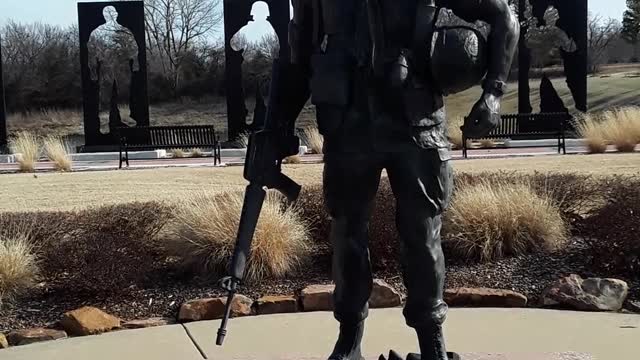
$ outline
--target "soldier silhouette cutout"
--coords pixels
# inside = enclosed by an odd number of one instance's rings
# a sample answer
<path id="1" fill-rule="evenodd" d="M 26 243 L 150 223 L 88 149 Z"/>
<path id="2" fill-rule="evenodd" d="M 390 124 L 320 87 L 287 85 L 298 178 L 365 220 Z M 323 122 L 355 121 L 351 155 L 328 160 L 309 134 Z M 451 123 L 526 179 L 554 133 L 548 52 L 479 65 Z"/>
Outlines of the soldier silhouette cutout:
<path id="1" fill-rule="evenodd" d="M 138 123 L 139 116 L 135 92 L 139 86 L 139 75 L 138 46 L 130 30 L 118 23 L 118 11 L 112 6 L 106 6 L 102 13 L 106 23 L 95 29 L 91 34 L 88 47 L 90 56 L 96 58 L 97 67 L 90 66 L 90 70 L 92 86 L 98 93 L 98 117 L 101 112 L 102 104 L 106 102 L 109 109 L 108 124 L 101 124 L 101 133 L 105 134 L 102 129 L 108 127 L 108 134 L 115 134 L 118 127 L 127 126 L 123 121 L 118 107 L 119 93 L 117 78 L 117 74 L 130 73 L 131 79 L 130 91 L 134 91 L 130 95 L 130 118 Z M 131 46 L 119 48 L 125 51 L 122 57 L 129 58 L 129 62 L 117 63 L 109 62 L 102 58 L 102 54 L 98 45 L 98 41 L 105 39 L 111 40 L 115 36 L 124 37 L 128 39 L 117 39 Z M 104 83 L 110 84 L 109 100 L 101 98 L 101 88 Z M 111 42 L 105 45 L 110 46 Z"/>
<path id="2" fill-rule="evenodd" d="M 230 43 L 233 50 L 237 51 L 246 50 L 241 46 L 246 45 L 242 42 L 252 35 L 257 34 L 261 34 L 264 36 L 276 37 L 275 31 L 271 25 L 267 20 L 269 15 L 268 5 L 261 1 L 257 1 L 252 5 L 249 22 L 236 33 L 232 38 Z M 266 16 L 260 17 L 256 20 L 256 17 L 260 14 L 266 14 Z"/>

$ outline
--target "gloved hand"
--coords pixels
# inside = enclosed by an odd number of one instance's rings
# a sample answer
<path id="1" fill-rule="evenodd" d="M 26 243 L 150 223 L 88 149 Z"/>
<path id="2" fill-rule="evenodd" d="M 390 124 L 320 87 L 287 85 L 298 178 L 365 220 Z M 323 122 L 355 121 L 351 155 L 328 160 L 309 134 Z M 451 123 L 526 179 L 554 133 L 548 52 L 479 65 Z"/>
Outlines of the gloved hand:
<path id="1" fill-rule="evenodd" d="M 461 128 L 464 135 L 469 138 L 481 138 L 487 135 L 499 125 L 500 121 L 500 99 L 498 96 L 485 92 L 480 99 L 473 107 L 468 117 L 465 118 L 464 124 Z"/>

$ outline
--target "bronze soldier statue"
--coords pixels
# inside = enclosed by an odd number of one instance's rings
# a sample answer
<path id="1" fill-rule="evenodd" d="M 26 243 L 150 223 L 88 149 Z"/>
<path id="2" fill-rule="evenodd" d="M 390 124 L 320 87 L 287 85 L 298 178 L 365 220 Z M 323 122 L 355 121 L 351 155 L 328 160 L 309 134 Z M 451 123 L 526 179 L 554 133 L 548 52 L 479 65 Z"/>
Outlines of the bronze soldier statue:
<path id="1" fill-rule="evenodd" d="M 498 125 L 500 105 L 519 35 L 519 25 L 506 0 L 293 0 L 293 18 L 290 25 L 291 62 L 302 69 L 310 84 L 311 100 L 316 107 L 318 127 L 324 138 L 324 187 L 325 201 L 332 220 L 331 235 L 334 252 L 333 264 L 335 317 L 339 323 L 340 332 L 330 359 L 361 360 L 361 343 L 372 285 L 372 278 L 368 248 L 368 220 L 383 168 L 385 168 L 398 205 L 396 222 L 402 244 L 402 267 L 408 298 L 403 312 L 407 325 L 416 330 L 422 360 L 441 360 L 458 355 L 446 351 L 442 328 L 448 308 L 443 299 L 445 265 L 441 244 L 441 215 L 448 205 L 452 190 L 452 175 L 443 96 L 470 86 L 484 75 L 482 96 L 472 108 L 461 129 L 469 136 L 483 136 Z M 457 42 L 437 41 L 436 36 L 456 37 L 456 33 L 434 30 L 439 8 L 446 8 L 467 22 L 484 21 L 492 27 L 486 42 L 470 41 L 463 29 L 458 33 Z M 460 46 L 472 58 L 469 67 L 479 64 L 484 68 L 479 77 L 476 69 L 455 73 L 437 68 L 448 62 L 464 61 L 442 53 L 458 51 L 448 46 Z"/>

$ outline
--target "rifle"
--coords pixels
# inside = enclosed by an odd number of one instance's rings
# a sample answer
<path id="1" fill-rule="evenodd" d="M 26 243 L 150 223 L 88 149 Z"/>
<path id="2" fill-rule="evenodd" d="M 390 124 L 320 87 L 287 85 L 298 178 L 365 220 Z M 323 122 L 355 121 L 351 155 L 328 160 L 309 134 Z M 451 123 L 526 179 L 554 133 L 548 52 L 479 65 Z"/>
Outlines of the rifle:
<path id="1" fill-rule="evenodd" d="M 266 194 L 265 188 L 279 190 L 291 204 L 297 199 L 302 187 L 281 172 L 282 161 L 287 157 L 298 153 L 300 141 L 291 125 L 308 99 L 308 89 L 303 75 L 287 60 L 276 59 L 273 63 L 268 105 L 264 119 L 258 118 L 254 120 L 255 131 L 250 134 L 245 162 L 244 177 L 250 184 L 246 187 L 243 207 L 234 252 L 230 268 L 231 275 L 222 279 L 221 286 L 228 294 L 224 317 L 218 332 L 216 344 L 221 346 L 227 333 L 226 327 L 230 314 L 233 299 L 243 279 L 246 265 L 250 253 L 252 241 Z"/>

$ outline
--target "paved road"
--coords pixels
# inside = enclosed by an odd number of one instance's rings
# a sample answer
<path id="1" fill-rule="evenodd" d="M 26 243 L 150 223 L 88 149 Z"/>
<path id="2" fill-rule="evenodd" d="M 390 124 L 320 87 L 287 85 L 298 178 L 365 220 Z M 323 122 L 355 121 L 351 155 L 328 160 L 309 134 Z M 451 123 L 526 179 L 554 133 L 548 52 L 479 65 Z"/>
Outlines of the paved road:
<path id="1" fill-rule="evenodd" d="M 257 360 L 323 360 L 330 351 L 336 336 L 336 324 L 331 314 L 326 312 L 253 317 L 232 319 L 229 324 L 227 338 L 223 347 L 215 346 L 215 335 L 220 321 L 210 321 L 140 330 L 129 330 L 96 336 L 70 339 L 0 350 L 0 360 L 190 360 L 212 359 Z M 637 360 L 640 356 L 640 315 L 603 313 L 591 313 L 528 309 L 452 309 L 446 323 L 445 330 L 450 350 L 465 354 L 472 353 L 465 360 Z M 365 334 L 364 350 L 368 359 L 373 359 L 393 348 L 404 354 L 418 350 L 414 332 L 404 325 L 400 308 L 394 309 L 372 310 Z"/>

